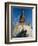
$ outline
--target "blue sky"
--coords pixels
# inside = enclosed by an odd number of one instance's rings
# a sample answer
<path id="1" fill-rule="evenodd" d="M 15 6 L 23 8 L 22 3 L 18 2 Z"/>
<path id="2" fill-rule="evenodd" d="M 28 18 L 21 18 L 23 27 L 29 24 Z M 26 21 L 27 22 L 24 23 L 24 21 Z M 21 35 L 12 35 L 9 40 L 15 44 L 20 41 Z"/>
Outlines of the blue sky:
<path id="1" fill-rule="evenodd" d="M 14 24 L 15 25 L 18 21 L 19 23 L 19 18 L 21 14 L 21 11 L 25 11 L 24 12 L 25 21 L 28 25 L 28 23 L 32 24 L 32 8 L 25 7 L 25 9 L 23 6 L 23 8 L 15 6 L 12 6 L 11 9 L 11 14 L 12 24 Z M 24 10 L 22 10 L 22 9 L 23 9 Z"/>

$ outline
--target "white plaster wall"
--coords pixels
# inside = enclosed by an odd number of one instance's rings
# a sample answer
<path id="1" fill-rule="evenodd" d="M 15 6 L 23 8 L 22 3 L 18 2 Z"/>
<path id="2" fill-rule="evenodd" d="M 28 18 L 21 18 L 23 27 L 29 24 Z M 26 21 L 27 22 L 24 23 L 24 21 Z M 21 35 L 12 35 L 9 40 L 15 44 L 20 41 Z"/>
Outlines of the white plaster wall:
<path id="1" fill-rule="evenodd" d="M 37 6 L 37 42 L 38 40 L 38 4 Z"/>

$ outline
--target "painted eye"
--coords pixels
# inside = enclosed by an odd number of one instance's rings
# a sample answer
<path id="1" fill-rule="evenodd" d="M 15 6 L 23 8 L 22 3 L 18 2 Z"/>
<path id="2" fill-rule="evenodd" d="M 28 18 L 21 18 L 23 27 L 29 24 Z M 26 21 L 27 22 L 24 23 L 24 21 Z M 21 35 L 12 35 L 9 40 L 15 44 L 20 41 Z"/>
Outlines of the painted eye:
<path id="1" fill-rule="evenodd" d="M 27 32 L 27 30 L 24 31 Z"/>

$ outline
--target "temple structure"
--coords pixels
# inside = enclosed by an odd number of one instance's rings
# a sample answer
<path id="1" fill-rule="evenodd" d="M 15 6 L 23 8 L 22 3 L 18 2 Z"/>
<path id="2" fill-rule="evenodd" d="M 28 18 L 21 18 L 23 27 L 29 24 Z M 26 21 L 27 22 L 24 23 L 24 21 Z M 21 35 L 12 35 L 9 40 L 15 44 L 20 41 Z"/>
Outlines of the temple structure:
<path id="1" fill-rule="evenodd" d="M 25 22 L 24 11 L 23 9 L 21 12 L 21 13 L 18 24 L 16 24 L 13 34 L 13 36 L 18 37 L 29 37 L 27 36 L 31 37 L 32 36 L 32 32 L 31 25 L 26 25 Z"/>

